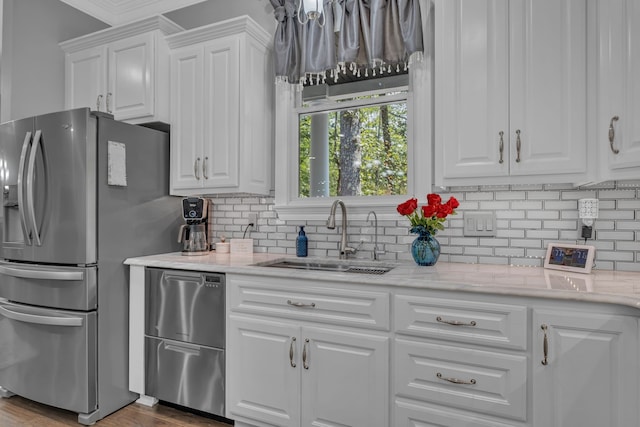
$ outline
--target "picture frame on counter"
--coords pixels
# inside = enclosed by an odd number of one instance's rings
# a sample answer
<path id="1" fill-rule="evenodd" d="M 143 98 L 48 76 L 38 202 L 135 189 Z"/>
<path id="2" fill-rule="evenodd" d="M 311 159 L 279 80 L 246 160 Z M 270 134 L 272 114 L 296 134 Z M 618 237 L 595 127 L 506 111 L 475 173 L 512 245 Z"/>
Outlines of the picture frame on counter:
<path id="1" fill-rule="evenodd" d="M 544 268 L 589 274 L 593 266 L 593 262 L 595 257 L 595 247 L 588 245 L 582 245 L 562 243 L 549 243 L 544 262 Z"/>

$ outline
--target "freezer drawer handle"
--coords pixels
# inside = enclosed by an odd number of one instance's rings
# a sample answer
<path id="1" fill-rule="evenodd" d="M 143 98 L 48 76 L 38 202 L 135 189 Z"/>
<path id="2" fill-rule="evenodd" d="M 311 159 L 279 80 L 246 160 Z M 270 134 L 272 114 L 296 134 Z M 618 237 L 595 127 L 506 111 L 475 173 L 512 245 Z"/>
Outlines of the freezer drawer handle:
<path id="1" fill-rule="evenodd" d="M 84 278 L 84 272 L 70 272 L 54 271 L 32 270 L 26 270 L 15 268 L 0 266 L 0 274 L 8 275 L 8 276 L 31 279 L 53 280 L 70 281 L 82 281 Z"/>
<path id="2" fill-rule="evenodd" d="M 177 352 L 190 355 L 198 356 L 200 355 L 199 346 L 188 346 L 190 345 L 172 343 L 164 342 L 164 348 L 165 350 Z"/>
<path id="3" fill-rule="evenodd" d="M 4 315 L 7 318 L 18 321 L 43 325 L 58 326 L 64 326 L 75 327 L 82 326 L 83 322 L 83 319 L 78 317 L 65 317 L 43 316 L 21 313 L 10 310 L 0 305 L 0 314 Z"/>

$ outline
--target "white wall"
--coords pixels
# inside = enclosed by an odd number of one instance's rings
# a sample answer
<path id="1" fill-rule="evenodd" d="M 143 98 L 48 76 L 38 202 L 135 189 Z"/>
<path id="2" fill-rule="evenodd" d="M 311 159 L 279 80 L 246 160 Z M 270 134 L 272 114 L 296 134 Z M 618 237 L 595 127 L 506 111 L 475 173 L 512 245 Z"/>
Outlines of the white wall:
<path id="1" fill-rule="evenodd" d="M 0 58 L 0 89 L 1 93 L 0 122 L 63 109 L 64 105 L 64 58 L 62 50 L 58 46 L 59 42 L 102 29 L 109 26 L 57 0 L 4 0 L 3 10 L 2 39 L 2 54 Z"/>
<path id="2" fill-rule="evenodd" d="M 271 33 L 275 32 L 276 22 L 273 13 L 273 8 L 269 0 L 207 0 L 207 1 L 164 14 L 168 18 L 185 28 L 189 29 L 197 27 L 243 15 L 248 15 L 252 18 L 266 30 Z"/>

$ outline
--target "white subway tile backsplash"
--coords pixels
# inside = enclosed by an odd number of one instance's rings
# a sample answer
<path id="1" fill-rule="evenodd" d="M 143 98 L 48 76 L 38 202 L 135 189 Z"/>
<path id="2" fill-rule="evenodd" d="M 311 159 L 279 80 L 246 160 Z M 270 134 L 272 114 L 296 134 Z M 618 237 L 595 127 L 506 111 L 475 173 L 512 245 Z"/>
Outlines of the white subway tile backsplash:
<path id="1" fill-rule="evenodd" d="M 600 202 L 599 218 L 594 222 L 595 236 L 586 243 L 596 246 L 596 268 L 606 270 L 640 271 L 640 181 L 633 186 L 626 183 L 609 183 L 578 190 L 568 185 L 530 185 L 451 188 L 449 193 L 440 193 L 445 200 L 452 195 L 461 202 L 457 216 L 449 218 L 445 223 L 445 230 L 436 235 L 442 246 L 441 261 L 508 265 L 541 266 L 548 242 L 585 243 L 580 236 L 581 223 L 577 213 L 577 200 L 581 198 L 598 198 Z M 249 213 L 258 215 L 258 230 L 249 230 L 250 237 L 255 239 L 254 251 L 281 254 L 295 254 L 295 239 L 299 225 L 304 225 L 309 241 L 309 256 L 338 256 L 341 227 L 339 220 L 337 230 L 328 230 L 324 221 L 284 221 L 278 218 L 274 206 L 272 197 L 252 197 L 246 196 L 214 198 L 213 227 L 214 241 L 223 233 L 227 238 L 242 237 Z M 382 258 L 388 260 L 411 260 L 410 245 L 416 236 L 410 233 L 407 219 L 398 215 L 398 220 L 384 220 L 378 222 L 378 245 L 387 252 Z M 464 213 L 477 210 L 492 211 L 496 216 L 496 237 L 472 238 L 463 236 Z M 349 244 L 355 247 L 362 243 L 358 258 L 370 258 L 374 231 L 369 221 L 351 220 L 348 227 Z"/>

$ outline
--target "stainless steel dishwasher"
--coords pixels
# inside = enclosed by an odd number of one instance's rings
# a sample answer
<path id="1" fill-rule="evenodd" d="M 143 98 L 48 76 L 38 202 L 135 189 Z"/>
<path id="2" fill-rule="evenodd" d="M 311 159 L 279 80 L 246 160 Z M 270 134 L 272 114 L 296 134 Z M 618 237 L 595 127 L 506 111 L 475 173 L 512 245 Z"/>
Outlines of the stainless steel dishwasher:
<path id="1" fill-rule="evenodd" d="M 185 271 L 147 268 L 145 280 L 146 311 L 145 318 L 145 393 L 158 399 L 224 417 L 225 363 L 225 274 L 191 272 Z"/>

